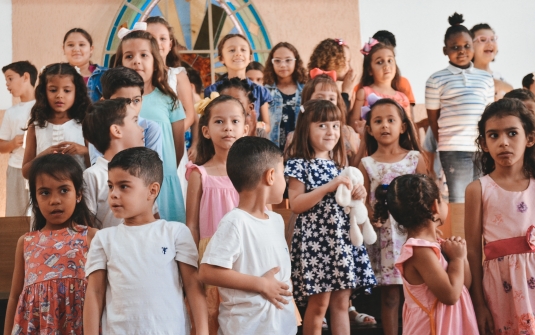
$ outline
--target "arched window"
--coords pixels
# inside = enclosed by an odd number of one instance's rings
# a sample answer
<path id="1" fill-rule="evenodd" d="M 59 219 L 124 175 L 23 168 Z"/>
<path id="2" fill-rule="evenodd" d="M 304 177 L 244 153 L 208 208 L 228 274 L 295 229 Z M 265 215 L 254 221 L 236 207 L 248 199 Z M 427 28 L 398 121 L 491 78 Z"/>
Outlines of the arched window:
<path id="1" fill-rule="evenodd" d="M 253 60 L 264 63 L 271 48 L 269 37 L 260 17 L 250 0 L 124 0 L 112 25 L 106 45 L 103 65 L 109 66 L 111 56 L 115 53 L 119 43 L 117 32 L 121 27 L 132 28 L 135 22 L 142 21 L 151 16 L 162 16 L 173 26 L 175 35 L 182 49 L 181 54 L 183 61 L 189 64 L 199 71 L 205 85 L 209 85 L 216 80 L 218 75 L 226 72 L 225 66 L 218 61 L 217 45 L 221 37 L 230 33 L 239 33 L 247 37 L 253 49 Z"/>

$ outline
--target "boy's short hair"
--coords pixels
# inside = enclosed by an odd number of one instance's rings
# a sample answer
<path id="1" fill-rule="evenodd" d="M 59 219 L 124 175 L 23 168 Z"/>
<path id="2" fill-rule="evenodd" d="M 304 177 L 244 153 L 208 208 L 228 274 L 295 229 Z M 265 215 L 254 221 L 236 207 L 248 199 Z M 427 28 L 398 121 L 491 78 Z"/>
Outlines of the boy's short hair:
<path id="1" fill-rule="evenodd" d="M 274 143 L 267 139 L 259 137 L 253 137 L 247 136 L 239 139 L 233 144 L 228 154 L 226 168 L 227 166 L 227 173 L 233 185 L 238 192 L 246 190 L 253 190 L 258 184 L 262 176 L 265 171 L 276 166 L 283 157 L 283 152 Z"/>
<path id="2" fill-rule="evenodd" d="M 118 99 L 101 100 L 94 103 L 89 106 L 86 112 L 86 115 L 82 123 L 82 129 L 84 138 L 90 143 L 94 145 L 97 150 L 102 153 L 109 149 L 111 144 L 110 127 L 114 124 L 123 126 L 127 111 L 127 106 L 131 101 L 130 99 L 122 98 L 116 98 Z"/>
<path id="3" fill-rule="evenodd" d="M 525 76 L 524 76 L 522 80 L 522 84 L 523 88 L 528 89 L 530 89 L 531 85 L 535 82 L 535 73 L 530 73 Z"/>
<path id="4" fill-rule="evenodd" d="M 522 101 L 527 101 L 531 100 L 531 101 L 535 102 L 535 94 L 533 94 L 530 90 L 522 88 L 523 89 L 515 89 L 505 94 L 503 98 L 507 99 L 514 98 L 518 99 Z"/>
<path id="5" fill-rule="evenodd" d="M 246 72 L 252 70 L 257 70 L 263 72 L 265 68 L 263 64 L 257 61 L 252 61 L 247 65 L 246 70 Z"/>
<path id="6" fill-rule="evenodd" d="M 139 87 L 142 96 L 144 92 L 144 82 L 142 77 L 135 70 L 121 66 L 118 67 L 111 68 L 104 72 L 101 78 L 102 91 L 102 95 L 104 99 L 108 99 L 115 94 L 117 90 L 126 87 Z"/>
<path id="7" fill-rule="evenodd" d="M 192 67 L 188 66 L 190 67 L 186 67 L 186 70 L 187 76 L 191 84 L 193 84 L 195 88 L 195 92 L 200 95 L 203 89 L 203 83 L 201 78 L 199 72 Z"/>
<path id="8" fill-rule="evenodd" d="M 253 93 L 253 88 L 249 83 L 247 79 L 240 79 L 239 77 L 235 77 L 231 78 L 226 77 L 221 80 L 219 85 L 217 85 L 216 89 L 219 94 L 224 90 L 231 88 L 235 88 L 243 91 L 247 97 L 250 103 L 254 103 L 256 100 Z"/>
<path id="9" fill-rule="evenodd" d="M 30 82 L 32 86 L 35 86 L 36 80 L 37 80 L 38 72 L 35 66 L 28 61 L 17 61 L 19 62 L 14 62 L 3 67 L 2 66 L 2 71 L 5 75 L 6 70 L 11 70 L 16 73 L 23 77 L 24 73 L 28 73 L 30 77 Z"/>
<path id="10" fill-rule="evenodd" d="M 119 168 L 127 172 L 133 176 L 142 179 L 147 187 L 149 184 L 156 182 L 162 185 L 163 179 L 163 163 L 156 151 L 143 147 L 134 147 L 118 152 L 108 164 L 108 171 L 114 168 Z"/>

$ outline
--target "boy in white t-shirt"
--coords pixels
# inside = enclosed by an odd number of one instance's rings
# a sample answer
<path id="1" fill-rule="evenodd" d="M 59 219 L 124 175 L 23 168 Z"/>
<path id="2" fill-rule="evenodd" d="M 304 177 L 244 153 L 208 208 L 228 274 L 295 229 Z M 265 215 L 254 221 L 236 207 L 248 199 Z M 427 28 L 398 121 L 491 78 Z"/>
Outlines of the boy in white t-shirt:
<path id="1" fill-rule="evenodd" d="M 24 153 L 23 143 L 24 135 L 31 110 L 35 102 L 34 86 L 37 79 L 37 70 L 34 65 L 27 61 L 19 61 L 7 65 L 2 68 L 6 81 L 6 85 L 11 94 L 16 98 L 21 98 L 19 103 L 6 110 L 0 129 L 0 153 L 6 153 L 10 154 L 7 170 L 6 187 L 8 191 L 6 195 L 6 216 L 22 216 L 26 215 L 29 202 L 29 194 L 26 186 L 26 182 L 22 175 L 22 164 Z"/>
<path id="2" fill-rule="evenodd" d="M 108 203 L 108 164 L 117 153 L 128 148 L 144 146 L 143 128 L 138 123 L 139 109 L 136 109 L 131 99 L 118 98 L 114 99 L 97 101 L 88 108 L 82 127 L 84 138 L 98 150 L 104 153 L 103 157 L 98 157 L 94 165 L 85 170 L 83 174 L 85 184 L 84 197 L 89 210 L 96 215 L 100 227 L 105 228 L 119 225 L 123 219 L 114 216 Z"/>
<path id="3" fill-rule="evenodd" d="M 207 317 L 207 308 L 203 289 L 197 271 L 198 253 L 190 231 L 184 224 L 155 219 L 152 211 L 153 205 L 160 191 L 160 186 L 163 180 L 163 167 L 161 159 L 155 151 L 141 146 L 124 150 L 115 155 L 109 164 L 109 204 L 115 216 L 124 219 L 124 223 L 98 231 L 92 241 L 85 266 L 86 275 L 88 279 L 83 316 L 84 335 L 98 335 L 100 322 L 103 335 L 112 334 L 189 334 L 190 329 L 189 320 L 184 301 L 184 292 L 187 296 L 198 334 L 208 334 Z"/>
<path id="4" fill-rule="evenodd" d="M 237 140 L 230 149 L 227 160 L 227 173 L 240 196 L 239 206 L 223 217 L 216 232 L 210 241 L 202 259 L 199 274 L 202 281 L 207 284 L 217 286 L 222 300 L 219 309 L 219 334 L 228 335 L 271 334 L 284 335 L 297 334 L 297 323 L 294 304 L 291 297 L 291 262 L 284 234 L 284 221 L 280 215 L 266 209 L 266 205 L 281 203 L 285 187 L 283 156 L 279 148 L 269 140 L 257 137 L 244 137 Z"/>

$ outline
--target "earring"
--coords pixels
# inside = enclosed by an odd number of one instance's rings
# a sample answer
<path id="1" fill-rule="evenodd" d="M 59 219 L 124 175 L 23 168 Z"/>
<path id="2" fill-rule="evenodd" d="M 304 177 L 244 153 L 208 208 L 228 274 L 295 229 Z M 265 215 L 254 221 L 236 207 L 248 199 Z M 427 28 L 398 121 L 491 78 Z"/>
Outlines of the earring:
<path id="1" fill-rule="evenodd" d="M 76 202 L 79 203 L 80 203 L 80 199 L 77 199 Z"/>

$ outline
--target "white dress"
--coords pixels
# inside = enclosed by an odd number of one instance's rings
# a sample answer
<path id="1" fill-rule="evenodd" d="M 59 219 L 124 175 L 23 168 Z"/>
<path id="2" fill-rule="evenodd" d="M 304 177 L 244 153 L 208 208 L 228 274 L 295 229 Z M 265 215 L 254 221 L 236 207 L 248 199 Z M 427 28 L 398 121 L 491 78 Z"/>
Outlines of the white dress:
<path id="1" fill-rule="evenodd" d="M 185 176 L 186 172 L 186 165 L 188 162 L 188 157 L 187 153 L 186 144 L 184 144 L 184 153 L 180 161 L 177 171 L 178 176 L 182 188 L 183 198 L 185 203 L 186 201 L 187 185 L 187 181 Z M 168 70 L 168 83 L 175 93 L 178 95 L 177 90 L 176 91 L 178 82 L 176 76 L 186 69 L 183 67 L 179 67 L 175 68 L 171 67 Z"/>
<path id="2" fill-rule="evenodd" d="M 66 141 L 76 143 L 85 146 L 85 143 L 82 130 L 82 125 L 75 120 L 72 119 L 60 125 L 52 124 L 47 122 L 45 127 L 41 128 L 35 122 L 36 150 L 36 156 L 50 147 Z M 80 165 L 84 171 L 86 167 L 83 155 L 75 155 L 73 156 Z"/>

